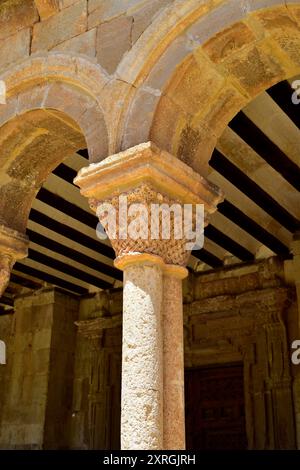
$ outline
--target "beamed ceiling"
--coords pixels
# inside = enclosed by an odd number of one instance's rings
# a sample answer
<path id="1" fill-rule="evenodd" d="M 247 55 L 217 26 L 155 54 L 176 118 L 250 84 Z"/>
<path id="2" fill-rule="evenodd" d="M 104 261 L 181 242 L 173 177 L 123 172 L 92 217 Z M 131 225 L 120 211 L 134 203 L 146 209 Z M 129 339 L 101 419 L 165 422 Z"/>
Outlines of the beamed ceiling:
<path id="1" fill-rule="evenodd" d="M 291 99 L 293 91 L 290 82 L 284 81 L 274 86 L 253 101 L 231 121 L 219 141 L 210 161 L 211 170 L 209 179 L 225 191 L 225 201 L 218 208 L 205 232 L 205 244 L 203 250 L 194 252 L 189 264 L 190 270 L 201 271 L 218 268 L 229 264 L 249 262 L 276 254 L 285 259 L 291 257 L 289 248 L 293 234 L 300 229 L 300 202 L 299 197 L 300 177 L 300 105 L 294 105 Z M 122 287 L 122 274 L 113 265 L 114 253 L 109 242 L 97 240 L 95 229 L 97 222 L 95 215 L 89 210 L 87 200 L 81 196 L 77 187 L 73 185 L 73 180 L 80 168 L 88 164 L 87 150 L 82 150 L 67 159 L 54 170 L 38 193 L 30 214 L 27 233 L 30 240 L 29 257 L 15 264 L 10 284 L 0 302 L 0 314 L 13 310 L 13 296 L 21 292 L 30 292 L 48 284 L 54 285 L 75 295 L 83 295 L 102 289 Z"/>

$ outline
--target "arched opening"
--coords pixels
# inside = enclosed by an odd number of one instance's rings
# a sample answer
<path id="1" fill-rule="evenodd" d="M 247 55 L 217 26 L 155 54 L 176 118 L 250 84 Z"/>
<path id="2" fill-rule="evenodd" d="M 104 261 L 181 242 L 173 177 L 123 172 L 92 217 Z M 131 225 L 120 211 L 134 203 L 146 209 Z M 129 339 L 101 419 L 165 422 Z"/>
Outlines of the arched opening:
<path id="1" fill-rule="evenodd" d="M 85 140 L 80 129 L 75 123 L 60 111 L 49 109 L 40 109 L 26 112 L 3 125 L 1 129 L 1 190 L 1 211 L 3 223 L 22 233 L 26 227 L 27 221 L 32 202 L 39 189 L 50 173 L 66 158 L 78 150 L 86 147 Z"/>
<path id="2" fill-rule="evenodd" d="M 185 5 L 182 10 L 172 10 L 178 23 L 177 28 L 170 28 L 165 16 L 171 15 L 171 11 L 166 10 L 152 27 L 158 28 L 163 38 L 159 44 L 154 44 L 143 37 L 137 43 L 131 52 L 119 66 L 119 75 L 124 79 L 133 81 L 134 87 L 119 130 L 122 148 L 127 148 L 150 139 L 172 154 L 177 155 L 205 176 L 207 169 L 207 164 L 218 138 L 234 115 L 256 96 L 276 83 L 299 74 L 299 63 L 296 52 L 299 48 L 299 5 L 271 1 L 244 5 L 231 1 L 230 16 L 226 14 L 228 5 L 217 6 L 208 12 L 205 5 Z M 129 58 L 136 66 L 129 69 Z M 145 62 L 140 61 L 144 52 Z"/>
<path id="3" fill-rule="evenodd" d="M 119 444 L 121 327 L 121 274 L 113 266 L 114 254 L 108 242 L 100 243 L 95 236 L 96 219 L 72 182 L 77 170 L 89 161 L 97 162 L 106 156 L 151 139 L 162 149 L 170 152 L 225 190 L 226 199 L 206 230 L 205 247 L 191 258 L 191 271 L 184 295 L 186 369 L 203 368 L 202 382 L 219 374 L 210 367 L 238 364 L 237 403 L 207 404 L 198 407 L 213 425 L 212 436 L 222 437 L 222 427 L 214 426 L 215 416 L 228 421 L 244 407 L 248 449 L 286 449 L 296 446 L 292 389 L 297 374 L 291 375 L 287 336 L 298 332 L 295 320 L 294 288 L 288 288 L 284 274 L 285 263 L 291 256 L 289 246 L 298 229 L 299 126 L 291 107 L 291 89 L 287 81 L 299 75 L 299 2 L 288 3 L 279 0 L 208 2 L 178 0 L 162 11 L 119 65 L 114 76 L 109 78 L 96 66 L 82 58 L 57 54 L 36 56 L 4 75 L 8 91 L 8 104 L 0 113 L 0 223 L 30 236 L 29 257 L 15 265 L 10 286 L 0 302 L 3 312 L 11 311 L 13 297 L 17 292 L 15 329 L 17 336 L 14 351 L 16 359 L 10 370 L 12 349 L 8 344 L 8 369 L 12 382 L 3 400 L 9 404 L 2 408 L 0 446 L 22 448 L 117 448 Z M 217 379 L 219 393 L 227 380 L 221 374 Z M 13 323 L 8 317 L 4 329 L 7 336 Z M 79 330 L 75 349 L 75 323 Z M 208 446 L 218 447 L 215 439 Z"/>
<path id="4" fill-rule="evenodd" d="M 145 44 L 145 37 L 139 47 L 152 48 L 151 60 L 141 65 L 140 61 L 136 61 L 135 75 L 126 69 L 127 57 L 120 66 L 119 73 L 135 78 L 136 89 L 132 95 L 122 127 L 122 147 L 127 148 L 143 140 L 152 140 L 161 148 L 177 156 L 202 175 L 209 177 L 218 185 L 227 184 L 214 174 L 209 164 L 212 155 L 230 121 L 248 105 L 253 107 L 257 97 L 276 84 L 294 81 L 300 73 L 299 61 L 295 52 L 300 46 L 299 19 L 299 4 L 282 5 L 278 2 L 269 1 L 262 4 L 241 5 L 233 2 L 230 18 L 225 15 L 228 7 L 218 6 L 208 12 L 203 5 L 191 11 L 188 19 L 186 10 L 179 10 L 176 15 L 185 19 L 182 28 L 164 30 L 166 10 L 157 21 L 161 28 L 160 33 L 165 35 L 163 44 L 155 48 L 152 43 Z M 255 226 L 251 226 L 251 234 L 245 251 L 244 235 L 237 227 L 231 226 L 240 245 L 229 247 L 244 261 L 251 261 L 258 254 L 262 243 L 267 242 L 267 254 L 277 253 L 288 257 L 291 237 L 284 227 L 270 219 L 263 221 L 264 215 L 256 213 L 264 229 L 271 233 L 278 232 L 279 244 Z M 200 259 L 200 269 L 202 264 L 219 267 L 233 255 L 216 247 L 215 240 L 219 241 L 222 230 L 219 224 L 216 231 L 213 227 L 208 228 L 205 246 Z M 296 216 L 295 192 L 283 191 L 295 207 L 287 209 Z M 284 98 L 290 103 L 294 89 L 287 87 Z M 227 206 L 230 216 L 240 220 L 243 210 L 234 216 Z M 222 246 L 230 246 L 230 241 L 221 237 Z M 212 222 L 222 218 L 220 210 L 213 217 Z M 198 270 L 197 259 L 193 258 L 190 265 Z M 244 227 L 248 232 L 249 220 L 244 217 Z M 267 215 L 276 211 L 274 207 L 267 210 Z M 250 206 L 242 196 L 241 201 Z M 207 24 L 211 25 L 212 30 L 207 28 Z M 260 242 L 254 240 L 258 235 Z M 135 47 L 137 52 L 138 42 Z"/>
<path id="5" fill-rule="evenodd" d="M 142 64 L 138 60 L 139 73 L 133 74 L 120 66 L 120 72 L 134 77 L 136 86 L 123 122 L 121 147 L 125 148 L 150 139 L 160 147 L 181 159 L 201 174 L 225 190 L 225 199 L 207 227 L 204 250 L 192 255 L 193 267 L 199 272 L 194 279 L 193 307 L 189 306 L 186 330 L 186 367 L 190 369 L 225 364 L 243 363 L 245 408 L 248 448 L 294 448 L 295 442 L 293 387 L 297 380 L 295 370 L 292 375 L 289 361 L 288 340 L 297 334 L 295 303 L 290 309 L 280 299 L 282 290 L 289 291 L 285 270 L 291 257 L 291 245 L 299 230 L 298 191 L 299 169 L 299 110 L 292 101 L 294 90 L 290 84 L 299 77 L 299 4 L 284 2 L 256 2 L 244 4 L 232 2 L 230 12 L 226 17 L 227 5 L 215 7 L 215 11 L 195 13 L 177 30 L 170 28 L 164 42 L 152 48 L 150 61 Z M 286 421 L 281 418 L 284 413 L 275 391 L 277 381 L 290 384 L 282 388 L 286 406 Z M 275 304 L 266 304 L 262 297 L 272 285 Z M 223 268 L 209 274 L 208 265 L 214 268 Z M 275 358 L 284 358 L 280 367 Z"/>
<path id="6" fill-rule="evenodd" d="M 286 285 L 285 269 L 289 265 L 292 255 L 290 247 L 298 232 L 300 222 L 298 185 L 299 177 L 298 151 L 300 143 L 299 113 L 295 98 L 296 77 L 280 82 L 259 95 L 240 111 L 230 122 L 218 140 L 209 163 L 208 179 L 224 190 L 225 198 L 205 229 L 207 251 L 224 263 L 225 270 L 210 275 L 204 260 L 199 262 L 196 284 L 202 305 L 193 308 L 199 315 L 188 335 L 192 345 L 186 356 L 188 367 L 186 374 L 186 407 L 188 443 L 204 448 L 244 448 L 247 430 L 247 448 L 293 448 L 295 440 L 295 430 L 293 422 L 294 406 L 297 406 L 297 394 L 294 402 L 292 385 L 287 386 L 285 398 L 285 411 L 288 417 L 284 425 L 278 417 L 271 425 L 266 408 L 268 402 L 275 417 L 283 411 L 272 388 L 275 374 L 278 382 L 287 380 L 291 384 L 296 384 L 298 371 L 290 365 L 287 346 L 297 334 L 296 311 L 285 307 L 280 314 L 281 332 L 279 326 L 263 324 L 260 332 L 257 326 L 248 324 L 247 315 L 263 316 L 267 309 L 256 289 L 265 289 L 265 284 L 278 290 Z M 250 359 L 247 349 L 247 334 L 253 335 L 251 341 L 256 355 Z M 231 402 L 225 391 L 229 383 L 236 400 Z M 276 339 L 267 333 L 268 328 L 278 328 Z M 266 269 L 264 280 L 255 274 L 257 269 Z M 279 366 L 274 357 L 283 357 L 284 365 Z M 261 385 L 263 380 L 269 381 L 268 386 Z M 247 302 L 247 308 L 243 303 L 243 295 Z M 263 426 L 256 425 L 263 418 Z M 272 280 L 271 270 L 276 275 Z M 239 377 L 234 373 L 239 369 Z M 233 369 L 239 360 L 238 368 Z"/>
<path id="7" fill-rule="evenodd" d="M 15 263 L 9 286 L 1 299 L 1 307 L 9 341 L 7 367 L 1 371 L 2 395 L 0 446 L 6 448 L 61 448 L 80 447 L 100 448 L 118 445 L 119 439 L 120 375 L 119 342 L 112 349 L 110 331 L 103 340 L 103 350 L 107 372 L 103 377 L 103 362 L 99 362 L 99 336 L 93 341 L 84 337 L 77 337 L 77 322 L 90 315 L 100 317 L 97 295 L 102 290 L 121 286 L 121 274 L 113 266 L 113 251 L 108 241 L 100 242 L 96 235 L 97 221 L 73 181 L 81 167 L 107 153 L 107 133 L 102 112 L 96 101 L 73 86 L 55 81 L 23 89 L 14 97 L 9 97 L 8 106 L 1 114 L 3 124 L 0 130 L 1 164 L 1 223 L 27 235 L 29 239 L 28 257 Z M 110 366 L 115 363 L 117 382 L 111 381 L 112 394 L 105 394 L 112 372 Z M 109 431 L 106 435 L 95 430 L 95 414 Z M 86 307 L 91 298 L 93 307 Z M 78 403 L 78 394 L 83 398 Z M 110 410 L 114 406 L 115 414 Z"/>

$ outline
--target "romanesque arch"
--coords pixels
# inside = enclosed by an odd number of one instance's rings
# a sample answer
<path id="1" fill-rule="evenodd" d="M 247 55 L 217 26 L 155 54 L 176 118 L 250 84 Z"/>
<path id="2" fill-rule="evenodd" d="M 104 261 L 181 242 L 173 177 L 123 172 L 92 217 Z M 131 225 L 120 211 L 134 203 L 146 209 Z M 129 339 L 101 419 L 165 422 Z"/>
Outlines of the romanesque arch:
<path id="1" fill-rule="evenodd" d="M 99 102 L 101 91 L 106 82 L 106 78 L 99 67 L 83 59 L 60 54 L 36 56 L 2 75 L 7 87 L 7 105 L 0 108 L 1 144 L 1 161 L 2 185 L 0 189 L 1 195 L 1 222 L 20 232 L 25 231 L 28 214 L 33 198 L 47 175 L 69 154 L 81 148 L 88 148 L 90 161 L 99 160 L 108 154 L 108 135 L 103 110 Z"/>
<path id="2" fill-rule="evenodd" d="M 1 284 L 5 287 L 9 277 L 9 272 L 16 259 L 25 257 L 27 252 L 25 233 L 29 214 L 32 203 L 43 182 L 56 166 L 69 155 L 83 148 L 87 148 L 91 162 L 100 160 L 108 154 L 108 134 L 103 110 L 100 104 L 101 91 L 107 80 L 100 67 L 83 58 L 59 54 L 37 56 L 19 65 L 0 76 L 5 81 L 7 92 L 7 104 L 0 108 L 0 147 L 1 159 L 0 168 L 1 182 L 0 193 L 1 197 L 0 210 L 2 256 L 1 260 Z M 13 248 L 17 242 L 18 249 Z"/>
<path id="3" fill-rule="evenodd" d="M 299 56 L 300 38 L 299 28 L 300 2 L 284 2 L 276 0 L 260 2 L 230 2 L 213 8 L 198 2 L 192 2 L 176 11 L 176 1 L 171 9 L 166 9 L 157 20 L 140 39 L 119 67 L 120 76 L 134 82 L 135 88 L 130 97 L 130 103 L 120 130 L 121 148 L 127 148 L 150 138 L 161 147 L 178 156 L 202 174 L 207 174 L 207 164 L 217 140 L 233 116 L 257 95 L 279 81 L 295 76 L 300 70 Z M 154 44 L 150 40 L 151 29 L 156 27 L 159 31 L 160 42 Z M 143 46 L 148 55 L 148 61 L 142 64 Z M 129 55 L 134 71 L 129 73 Z"/>

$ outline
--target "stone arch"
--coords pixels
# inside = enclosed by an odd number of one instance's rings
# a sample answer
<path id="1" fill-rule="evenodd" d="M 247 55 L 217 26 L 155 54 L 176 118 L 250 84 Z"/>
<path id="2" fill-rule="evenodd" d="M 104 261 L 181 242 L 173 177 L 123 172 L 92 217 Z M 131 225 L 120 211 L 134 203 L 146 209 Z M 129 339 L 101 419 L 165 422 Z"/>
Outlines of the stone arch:
<path id="1" fill-rule="evenodd" d="M 107 77 L 100 66 L 82 57 L 71 56 L 66 54 L 53 53 L 53 54 L 38 55 L 23 62 L 1 75 L 0 79 L 5 82 L 7 94 L 7 105 L 0 108 L 0 126 L 8 120 L 31 109 L 50 108 L 56 109 L 70 116 L 81 128 L 87 142 L 91 162 L 98 161 L 107 156 L 109 147 L 106 114 L 101 102 L 104 88 L 108 81 Z"/>
<path id="2" fill-rule="evenodd" d="M 170 27 L 160 45 L 151 43 L 152 51 L 146 64 L 139 63 L 139 73 L 127 77 L 135 82 L 119 135 L 124 137 L 119 145 L 124 149 L 150 139 L 164 149 L 179 157 L 204 175 L 208 173 L 208 162 L 218 138 L 234 115 L 256 96 L 277 82 L 294 76 L 300 72 L 299 52 L 300 48 L 300 1 L 261 0 L 257 1 L 246 0 L 242 2 L 230 1 L 205 11 L 205 2 L 197 2 L 198 11 L 194 2 L 189 2 L 191 9 L 180 17 L 180 11 L 177 17 L 177 24 Z M 163 20 L 166 30 L 167 8 L 157 21 Z M 120 76 L 126 76 L 125 62 L 119 68 Z M 180 23 L 178 35 L 170 40 L 170 36 Z M 143 34 L 140 40 L 140 47 L 147 41 Z"/>
<path id="3" fill-rule="evenodd" d="M 0 175 L 2 183 L 0 189 L 0 223 L 21 233 L 25 232 L 29 213 L 33 199 L 50 172 L 67 156 L 82 148 L 88 148 L 90 162 L 98 161 L 108 155 L 108 134 L 103 110 L 100 105 L 101 91 L 106 82 L 106 78 L 98 67 L 79 57 L 72 58 L 59 54 L 39 56 L 19 65 L 2 75 L 1 79 L 5 81 L 7 89 L 7 104 L 0 107 Z"/>

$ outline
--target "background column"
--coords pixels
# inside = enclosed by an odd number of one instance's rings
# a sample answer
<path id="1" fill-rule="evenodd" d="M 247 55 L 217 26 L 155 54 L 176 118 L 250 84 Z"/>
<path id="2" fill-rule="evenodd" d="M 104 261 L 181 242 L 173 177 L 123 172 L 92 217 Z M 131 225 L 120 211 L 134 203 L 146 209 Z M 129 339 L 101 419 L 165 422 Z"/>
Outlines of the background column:
<path id="1" fill-rule="evenodd" d="M 177 449 L 185 449 L 185 419 L 184 396 L 184 354 L 183 321 L 182 281 L 188 274 L 187 268 L 173 265 L 166 265 L 164 270 L 163 315 L 163 353 L 164 373 L 163 377 L 164 381 L 164 435 L 163 439 L 164 449 L 168 450 Z"/>

